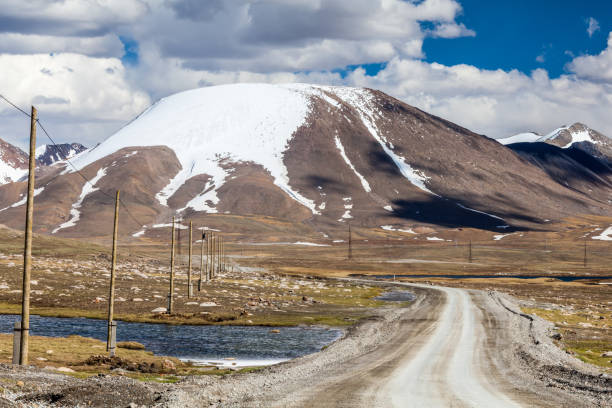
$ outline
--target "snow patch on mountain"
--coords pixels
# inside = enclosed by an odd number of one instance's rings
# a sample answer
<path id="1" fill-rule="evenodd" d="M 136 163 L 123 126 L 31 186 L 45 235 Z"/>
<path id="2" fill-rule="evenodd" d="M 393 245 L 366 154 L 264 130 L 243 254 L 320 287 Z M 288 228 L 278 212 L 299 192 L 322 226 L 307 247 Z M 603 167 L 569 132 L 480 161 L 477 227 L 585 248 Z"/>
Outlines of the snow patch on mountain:
<path id="1" fill-rule="evenodd" d="M 612 241 L 612 226 L 609 227 L 597 236 L 594 236 L 591 238 L 595 240 Z"/>
<path id="2" fill-rule="evenodd" d="M 346 154 L 344 147 L 341 142 L 337 134 L 334 139 L 336 146 L 340 152 L 341 156 L 345 162 L 353 171 L 359 179 L 363 187 L 366 192 L 371 192 L 371 188 L 365 177 L 358 172 Z"/>
<path id="3" fill-rule="evenodd" d="M 12 163 L 10 163 L 0 160 L 0 185 L 5 184 L 11 182 L 15 182 L 19 180 L 23 177 L 28 174 L 28 168 L 24 169 L 18 168 L 13 167 Z"/>
<path id="4" fill-rule="evenodd" d="M 344 87 L 334 87 L 330 89 L 344 101 L 356 109 L 362 122 L 372 136 L 380 145 L 384 151 L 392 160 L 402 175 L 412 183 L 413 185 L 426 192 L 438 196 L 428 188 L 425 184 L 429 178 L 422 171 L 414 169 L 410 164 L 406 163 L 405 159 L 393 151 L 393 146 L 378 129 L 374 121 L 377 115 L 375 110 L 372 106 L 372 96 L 367 90 Z"/>
<path id="5" fill-rule="evenodd" d="M 526 132 L 527 133 L 522 133 L 512 136 L 504 138 L 496 139 L 495 140 L 504 145 L 507 145 L 517 143 L 530 143 L 537 142 L 542 136 L 536 133 Z"/>
<path id="6" fill-rule="evenodd" d="M 122 148 L 136 146 L 166 146 L 174 151 L 183 168 L 156 197 L 163 203 L 187 180 L 195 175 L 206 174 L 212 177 L 213 192 L 203 192 L 187 206 L 210 211 L 207 201 L 215 203 L 216 191 L 223 185 L 228 173 L 221 165 L 222 161 L 237 162 L 253 162 L 261 165 L 274 177 L 274 183 L 292 198 L 317 214 L 315 203 L 292 188 L 283 160 L 284 152 L 297 129 L 304 124 L 310 109 L 309 96 L 299 88 L 288 85 L 248 84 L 233 84 L 185 91 L 162 99 L 144 112 L 136 119 L 86 154 L 74 160 L 75 166 L 80 169 Z"/>
<path id="7" fill-rule="evenodd" d="M 397 228 L 391 225 L 385 225 L 381 226 L 382 229 L 388 231 L 394 231 L 408 233 L 413 234 L 417 234 L 411 228 L 405 229 Z"/>
<path id="8" fill-rule="evenodd" d="M 505 220 L 497 216 L 481 211 L 470 208 L 463 205 L 459 203 L 456 203 L 458 206 L 466 210 L 477 213 L 481 214 L 497 219 L 505 222 Z"/>
<path id="9" fill-rule="evenodd" d="M 572 127 L 568 126 L 562 126 L 543 136 L 532 132 L 523 133 L 512 136 L 506 138 L 496 139 L 500 144 L 507 145 L 515 143 L 531 143 L 544 142 L 556 139 L 563 131 L 567 131 L 571 137 L 571 141 L 562 147 L 564 149 L 571 147 L 574 143 L 585 142 L 596 144 L 601 143 L 592 138 L 588 128 L 586 126 L 580 125 L 583 128 L 579 130 L 572 130 Z"/>
<path id="10" fill-rule="evenodd" d="M 79 208 L 81 207 L 84 200 L 86 196 L 98 190 L 95 186 L 100 179 L 106 175 L 106 168 L 100 168 L 95 177 L 90 180 L 83 185 L 81 193 L 77 201 L 72 204 L 70 211 L 71 218 L 67 221 L 63 223 L 52 231 L 52 234 L 56 234 L 59 230 L 75 226 L 80 218 L 80 213 Z"/>
<path id="11" fill-rule="evenodd" d="M 14 208 L 23 205 L 27 202 L 27 195 L 24 194 L 22 199 L 16 202 L 9 206 L 2 209 L 0 209 L 0 212 L 4 211 L 9 208 Z M 39 188 L 35 188 L 34 191 L 34 198 L 38 195 L 43 191 L 45 187 L 41 187 Z"/>
<path id="12" fill-rule="evenodd" d="M 561 148 L 567 148 L 571 147 L 574 143 L 585 142 L 589 142 L 594 144 L 598 144 L 599 142 L 591 138 L 591 136 L 587 128 L 582 130 L 574 132 L 570 132 L 570 134 L 572 138 L 572 140 L 564 146 Z"/>

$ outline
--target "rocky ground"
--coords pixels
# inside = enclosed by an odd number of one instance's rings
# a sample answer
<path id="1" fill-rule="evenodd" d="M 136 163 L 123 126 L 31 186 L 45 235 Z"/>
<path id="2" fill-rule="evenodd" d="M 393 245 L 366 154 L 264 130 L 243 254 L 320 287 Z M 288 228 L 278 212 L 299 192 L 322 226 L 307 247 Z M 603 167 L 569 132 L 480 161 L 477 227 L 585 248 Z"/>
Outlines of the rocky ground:
<path id="1" fill-rule="evenodd" d="M 435 318 L 437 309 L 445 304 L 444 299 L 432 289 L 416 287 L 417 300 L 406 308 L 379 308 L 375 315 L 347 331 L 346 336 L 321 352 L 250 373 L 227 376 L 188 376 L 173 384 L 144 383 L 118 375 L 105 375 L 79 379 L 46 370 L 0 365 L 0 378 L 3 388 L 0 407 L 29 406 L 37 407 L 56 406 L 155 406 L 163 407 L 196 406 L 278 406 L 270 401 L 294 401 L 288 405 L 301 406 L 312 390 L 324 390 L 336 381 L 342 384 L 347 374 L 360 372 L 376 374 L 365 376 L 377 390 L 379 380 L 382 384 L 399 361 L 390 349 L 397 340 L 404 343 L 428 336 L 428 330 L 423 330 L 432 320 L 419 318 L 421 312 Z M 484 370 L 493 370 L 496 383 L 501 385 L 501 390 L 527 406 L 605 407 L 612 403 L 612 378 L 585 364 L 557 348 L 554 343 L 555 328 L 543 319 L 522 315 L 514 299 L 506 295 L 476 291 L 470 295 L 483 314 L 488 341 L 486 364 L 479 367 Z M 405 330 L 416 330 L 415 337 L 406 337 Z M 357 361 L 361 361 L 359 370 L 352 371 Z M 343 385 L 347 395 L 351 391 Z"/>

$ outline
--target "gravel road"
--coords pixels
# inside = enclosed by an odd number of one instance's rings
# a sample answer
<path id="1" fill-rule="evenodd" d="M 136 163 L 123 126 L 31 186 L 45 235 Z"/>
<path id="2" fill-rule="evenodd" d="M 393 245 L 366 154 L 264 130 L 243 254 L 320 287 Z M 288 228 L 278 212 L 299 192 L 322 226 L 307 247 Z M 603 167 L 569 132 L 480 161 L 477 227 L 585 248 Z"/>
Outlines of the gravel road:
<path id="1" fill-rule="evenodd" d="M 414 292 L 416 300 L 406 307 L 380 309 L 377 315 L 348 330 L 344 337 L 321 352 L 263 369 L 255 373 L 241 374 L 219 378 L 212 376 L 193 376 L 173 385 L 142 385 L 120 377 L 110 377 L 68 381 L 60 386 L 57 373 L 48 382 L 53 391 L 21 397 L 21 401 L 36 401 L 36 406 L 53 406 L 52 400 L 89 402 L 93 406 L 127 406 L 130 402 L 161 407 L 510 407 L 612 407 L 612 379 L 562 351 L 553 342 L 554 327 L 542 319 L 522 314 L 514 299 L 500 293 L 423 285 L 396 283 Z M 20 375 L 40 375 L 45 380 L 41 371 L 3 371 L 0 366 L 0 376 L 18 379 Z M 95 395 L 109 395 L 98 405 Z M 84 398 L 80 390 L 97 390 Z"/>
<path id="2" fill-rule="evenodd" d="M 417 295 L 417 299 L 410 307 L 388 311 L 358 327 L 345 338 L 322 352 L 270 368 L 257 375 L 234 376 L 225 380 L 207 384 L 197 378 L 166 395 L 165 406 L 192 406 L 344 407 L 612 407 L 612 380 L 591 367 L 571 357 L 554 345 L 550 337 L 554 332 L 551 324 L 536 317 L 522 315 L 512 298 L 500 294 L 425 285 L 405 285 Z"/>

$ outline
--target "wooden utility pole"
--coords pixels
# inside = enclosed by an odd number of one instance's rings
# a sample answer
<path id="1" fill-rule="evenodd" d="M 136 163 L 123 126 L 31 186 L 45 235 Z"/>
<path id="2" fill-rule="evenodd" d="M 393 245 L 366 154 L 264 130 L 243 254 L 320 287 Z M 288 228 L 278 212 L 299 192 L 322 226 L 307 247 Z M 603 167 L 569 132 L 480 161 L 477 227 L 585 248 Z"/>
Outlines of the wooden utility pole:
<path id="1" fill-rule="evenodd" d="M 203 274 L 204 268 L 204 244 L 206 236 L 204 232 L 202 232 L 201 239 L 201 253 L 200 262 L 201 260 L 200 267 L 200 272 L 198 284 L 198 291 L 201 291 L 201 287 Z"/>
<path id="2" fill-rule="evenodd" d="M 215 275 L 217 275 L 220 273 L 221 251 L 221 244 L 222 238 L 220 235 L 217 244 L 217 266 L 216 264 L 217 269 Z"/>
<path id="3" fill-rule="evenodd" d="M 189 226 L 189 244 L 188 257 L 189 255 L 188 264 L 188 298 L 192 298 L 192 245 L 193 240 L 192 229 L 192 221 L 190 221 Z"/>
<path id="4" fill-rule="evenodd" d="M 22 299 L 21 333 L 20 340 L 20 350 L 19 365 L 28 365 L 29 330 L 30 304 L 30 291 L 32 240 L 33 216 L 33 208 L 35 177 L 35 164 L 36 156 L 35 152 L 36 146 L 36 129 L 37 113 L 36 109 L 32 105 L 31 112 L 30 147 L 29 156 L 29 168 L 26 215 L 23 276 Z"/>
<path id="5" fill-rule="evenodd" d="M 472 252 L 472 242 L 470 239 L 469 244 L 469 252 L 468 257 L 469 263 L 472 263 L 473 259 Z"/>
<path id="6" fill-rule="evenodd" d="M 352 258 L 352 235 L 350 223 L 348 225 L 348 259 L 351 260 Z"/>
<path id="7" fill-rule="evenodd" d="M 210 253 L 211 259 L 209 263 L 209 276 L 210 280 L 212 280 L 214 276 L 214 271 L 215 253 L 214 255 L 215 249 L 215 243 L 217 238 L 216 236 L 211 234 L 211 242 Z"/>
<path id="8" fill-rule="evenodd" d="M 211 250 L 210 250 L 212 235 L 209 231 L 208 236 L 206 242 L 206 261 L 205 268 L 206 266 L 205 274 L 206 272 L 205 281 L 207 282 L 209 281 L 210 273 L 209 274 L 210 262 L 210 254 Z"/>
<path id="9" fill-rule="evenodd" d="M 115 353 L 113 338 L 114 331 L 113 328 L 115 284 L 116 261 L 117 249 L 118 221 L 119 207 L 120 191 L 117 189 L 116 196 L 114 219 L 113 236 L 112 251 L 111 268 L 110 285 L 108 303 L 108 322 L 107 345 L 107 349 L 113 357 Z"/>
<path id="10" fill-rule="evenodd" d="M 170 272 L 170 289 L 169 287 L 170 292 L 168 298 L 168 313 L 171 314 L 173 313 L 173 300 L 174 282 L 174 278 L 175 244 L 175 217 L 172 218 L 171 247 Z"/>

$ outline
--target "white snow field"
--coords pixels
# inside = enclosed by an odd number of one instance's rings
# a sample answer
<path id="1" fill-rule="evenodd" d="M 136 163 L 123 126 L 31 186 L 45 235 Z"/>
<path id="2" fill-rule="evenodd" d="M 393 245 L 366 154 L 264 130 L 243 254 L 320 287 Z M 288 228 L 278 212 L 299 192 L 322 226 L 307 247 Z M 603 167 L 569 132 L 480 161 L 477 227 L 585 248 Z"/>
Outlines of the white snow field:
<path id="1" fill-rule="evenodd" d="M 599 236 L 594 236 L 591 238 L 595 240 L 612 241 L 612 226 L 609 227 L 598 235 Z"/>
<path id="2" fill-rule="evenodd" d="M 162 99 L 150 107 L 137 118 L 96 147 L 76 156 L 72 162 L 79 169 L 123 148 L 142 146 L 166 146 L 174 151 L 183 169 L 156 196 L 161 205 L 167 205 L 167 199 L 190 178 L 197 175 L 206 174 L 211 176 L 211 180 L 203 191 L 185 206 L 198 211 L 216 212 L 215 205 L 218 201 L 217 192 L 233 169 L 225 169 L 220 165 L 235 162 L 252 162 L 263 166 L 274 177 L 274 183 L 292 198 L 316 214 L 321 213 L 313 200 L 304 196 L 292 187 L 283 160 L 284 154 L 296 130 L 306 122 L 313 98 L 317 97 L 327 102 L 330 109 L 339 109 L 342 105 L 322 91 L 329 92 L 344 103 L 357 109 L 364 124 L 394 162 L 400 171 L 412 184 L 429 193 L 433 194 L 425 185 L 428 177 L 418 170 L 414 169 L 400 156 L 393 152 L 393 145 L 385 140 L 375 127 L 374 119 L 377 115 L 371 102 L 372 94 L 364 89 L 341 87 L 325 87 L 302 84 L 273 85 L 269 84 L 232 84 L 185 91 Z M 341 143 L 337 140 L 336 145 L 346 163 L 357 176 L 365 190 L 369 193 L 370 187 L 365 178 L 357 171 L 348 158 Z"/>

